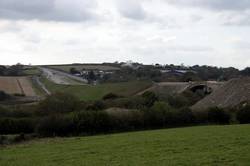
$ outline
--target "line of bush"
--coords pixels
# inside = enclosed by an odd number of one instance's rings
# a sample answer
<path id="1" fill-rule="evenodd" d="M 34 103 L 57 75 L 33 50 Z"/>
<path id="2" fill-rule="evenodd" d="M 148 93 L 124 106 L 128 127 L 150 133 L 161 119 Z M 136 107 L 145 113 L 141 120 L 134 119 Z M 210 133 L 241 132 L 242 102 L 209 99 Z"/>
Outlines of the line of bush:
<path id="1" fill-rule="evenodd" d="M 166 102 L 160 100 L 153 94 L 148 93 L 141 96 L 131 98 L 135 99 L 135 103 L 128 99 L 121 98 L 111 101 L 105 101 L 85 103 L 80 102 L 74 97 L 63 94 L 56 94 L 51 96 L 34 106 L 23 107 L 28 110 L 17 109 L 11 110 L 0 108 L 0 135 L 8 134 L 35 133 L 42 137 L 62 136 L 89 135 L 103 133 L 118 132 L 135 130 L 152 129 L 205 124 L 219 124 L 242 123 L 250 123 L 250 105 L 244 105 L 233 111 L 215 107 L 207 110 L 193 112 L 187 107 L 175 108 Z M 112 103 L 116 106 L 121 106 L 120 108 L 114 109 L 112 107 Z M 116 101 L 121 101 L 120 103 Z"/>

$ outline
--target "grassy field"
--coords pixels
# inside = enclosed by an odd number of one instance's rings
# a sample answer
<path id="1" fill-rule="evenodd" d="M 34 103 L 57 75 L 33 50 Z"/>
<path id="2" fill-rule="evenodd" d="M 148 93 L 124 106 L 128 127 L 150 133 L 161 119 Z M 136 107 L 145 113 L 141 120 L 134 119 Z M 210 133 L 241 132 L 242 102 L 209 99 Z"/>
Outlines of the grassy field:
<path id="1" fill-rule="evenodd" d="M 91 70 L 95 70 L 95 69 L 107 71 L 112 70 L 120 70 L 120 68 L 106 65 L 96 64 L 74 64 L 70 65 L 55 65 L 47 66 L 54 69 L 64 70 L 63 71 L 69 72 L 71 68 L 74 68 L 80 71 L 83 69 Z"/>
<path id="2" fill-rule="evenodd" d="M 34 68 L 24 70 L 23 73 L 26 75 L 30 76 L 37 75 L 41 75 L 41 71 L 37 68 L 34 67 Z"/>
<path id="3" fill-rule="evenodd" d="M 170 165 L 203 166 L 218 165 L 222 166 L 245 165 L 249 165 L 250 161 L 250 125 L 234 125 L 230 126 L 216 126 L 194 127 L 160 130 L 140 132 L 135 132 L 109 135 L 75 138 L 67 138 L 47 139 L 30 142 L 23 144 L 0 148 L 0 165 L 17 166 L 27 166 L 31 165 L 42 166 L 54 166 L 58 165 L 63 166 L 77 165 L 92 166 L 113 166 L 137 166 L 141 165 L 146 166 L 163 166 Z"/>
<path id="4" fill-rule="evenodd" d="M 96 85 L 61 85 L 55 84 L 50 81 L 47 79 L 43 78 L 42 81 L 47 88 L 52 92 L 64 92 L 73 94 L 80 98 L 82 100 L 96 100 L 100 99 L 105 95 L 111 92 L 115 93 L 116 94 L 124 96 L 128 96 L 136 94 L 136 93 L 145 89 L 151 86 L 152 82 L 142 81 L 138 81 L 119 83 L 111 83 Z"/>

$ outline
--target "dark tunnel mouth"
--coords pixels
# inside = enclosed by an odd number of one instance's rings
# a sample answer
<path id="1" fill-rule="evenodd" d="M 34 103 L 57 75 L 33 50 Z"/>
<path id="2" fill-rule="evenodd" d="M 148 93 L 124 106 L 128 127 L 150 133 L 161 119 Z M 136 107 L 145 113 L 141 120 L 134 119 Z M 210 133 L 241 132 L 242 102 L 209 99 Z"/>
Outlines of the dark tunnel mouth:
<path id="1" fill-rule="evenodd" d="M 190 90 L 194 93 L 195 93 L 199 90 L 201 90 L 206 94 L 210 94 L 212 92 L 212 88 L 207 86 L 208 85 L 197 85 L 190 88 Z"/>

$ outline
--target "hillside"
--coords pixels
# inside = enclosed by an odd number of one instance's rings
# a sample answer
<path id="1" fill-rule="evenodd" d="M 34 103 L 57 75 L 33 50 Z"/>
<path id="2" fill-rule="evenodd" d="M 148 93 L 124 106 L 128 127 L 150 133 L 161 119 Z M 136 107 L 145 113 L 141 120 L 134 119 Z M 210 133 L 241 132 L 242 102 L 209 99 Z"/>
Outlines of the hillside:
<path id="1" fill-rule="evenodd" d="M 146 90 L 139 93 L 139 95 L 143 94 L 144 92 L 149 91 L 153 92 L 157 94 L 163 94 L 172 95 L 178 93 L 180 93 L 186 89 L 189 85 L 189 83 L 185 82 L 164 82 L 160 83 L 156 83 L 151 87 L 147 89 Z"/>
<path id="2" fill-rule="evenodd" d="M 79 99 L 84 100 L 99 100 L 105 95 L 112 92 L 113 93 L 123 96 L 129 96 L 134 95 L 139 92 L 151 86 L 152 84 L 151 82 L 147 81 L 133 81 L 129 82 L 113 83 L 108 83 L 96 85 L 62 85 L 56 84 L 45 78 L 44 77 L 41 81 L 46 87 L 50 92 L 64 92 L 72 94 L 78 97 Z"/>
<path id="3" fill-rule="evenodd" d="M 217 126 L 195 127 L 172 129 L 150 131 L 108 135 L 77 138 L 72 138 L 44 139 L 23 144 L 0 148 L 0 165 L 25 166 L 33 165 L 40 166 L 54 166 L 58 165 L 62 166 L 79 165 L 91 166 L 116 165 L 124 166 L 131 165 L 155 166 L 178 165 L 219 165 L 223 166 L 238 165 L 248 165 L 250 162 L 250 144 L 248 143 L 250 138 L 250 125 L 234 125 L 230 126 Z"/>
<path id="4" fill-rule="evenodd" d="M 244 78 L 232 79 L 223 85 L 219 88 L 215 89 L 215 91 L 211 94 L 203 99 L 197 103 L 192 107 L 195 111 L 196 110 L 206 109 L 210 107 L 214 107 L 216 106 L 224 108 L 229 107 L 233 107 L 243 102 L 250 101 L 250 78 L 248 77 Z"/>

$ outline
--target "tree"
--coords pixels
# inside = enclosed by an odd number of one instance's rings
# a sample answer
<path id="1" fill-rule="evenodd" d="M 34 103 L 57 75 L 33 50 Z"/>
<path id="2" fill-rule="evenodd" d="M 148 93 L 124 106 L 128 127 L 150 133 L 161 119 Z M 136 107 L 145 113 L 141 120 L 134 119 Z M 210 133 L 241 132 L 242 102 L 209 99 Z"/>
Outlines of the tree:
<path id="1" fill-rule="evenodd" d="M 186 73 L 182 76 L 181 81 L 185 82 L 196 81 L 200 81 L 201 80 L 197 75 L 196 73 L 192 72 L 188 72 Z"/>
<path id="2" fill-rule="evenodd" d="M 7 75 L 14 76 L 18 76 L 22 75 L 23 65 L 18 63 L 18 64 L 12 66 L 7 69 Z"/>
<path id="3" fill-rule="evenodd" d="M 87 76 L 90 81 L 96 80 L 96 77 L 94 71 L 90 71 L 88 74 L 88 76 Z"/>
<path id="4" fill-rule="evenodd" d="M 245 69 L 241 71 L 241 74 L 245 76 L 250 76 L 250 67 L 249 67 L 245 68 Z"/>
<path id="5" fill-rule="evenodd" d="M 38 106 L 38 109 L 39 113 L 46 115 L 51 114 L 65 113 L 75 111 L 80 107 L 80 103 L 78 99 L 74 96 L 70 94 L 65 93 L 61 93 L 57 92 L 58 93 L 52 94 L 53 95 L 47 97 L 46 99 L 41 101 Z"/>
<path id="6" fill-rule="evenodd" d="M 245 124 L 250 123 L 250 105 L 248 105 L 250 104 L 246 105 L 239 109 L 239 111 L 237 113 L 237 118 L 238 120 L 241 124 Z"/>
<path id="7" fill-rule="evenodd" d="M 143 93 L 142 96 L 143 97 L 145 102 L 144 101 L 144 105 L 147 107 L 149 107 L 153 106 L 156 101 L 158 101 L 158 97 L 155 93 L 147 91 L 148 92 Z"/>
<path id="8" fill-rule="evenodd" d="M 7 68 L 4 66 L 0 66 L 0 75 L 5 75 Z"/>
<path id="9" fill-rule="evenodd" d="M 79 74 L 80 73 L 76 68 L 72 67 L 71 69 L 70 67 L 70 73 L 73 74 Z"/>
<path id="10" fill-rule="evenodd" d="M 229 113 L 228 113 L 224 110 L 222 108 L 214 107 L 212 109 L 211 107 L 208 111 L 208 121 L 212 123 L 222 124 L 226 124 L 229 123 L 230 119 L 230 117 Z"/>

